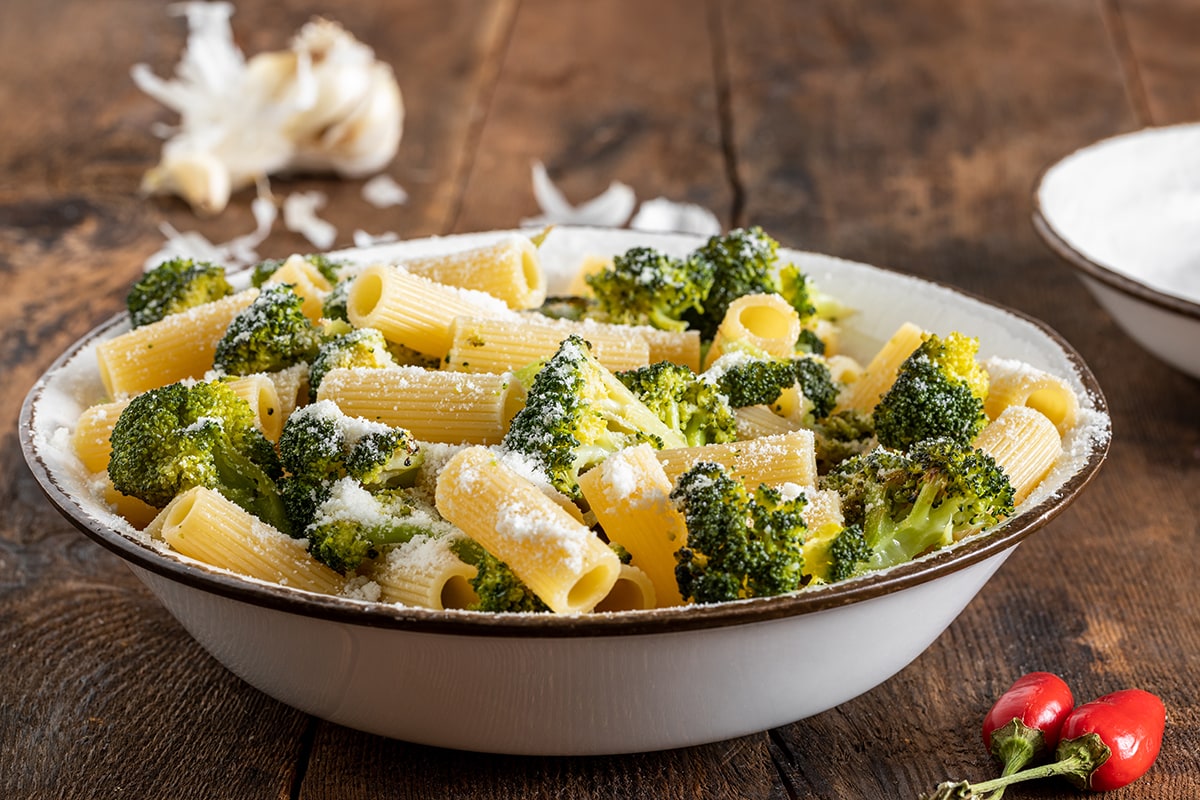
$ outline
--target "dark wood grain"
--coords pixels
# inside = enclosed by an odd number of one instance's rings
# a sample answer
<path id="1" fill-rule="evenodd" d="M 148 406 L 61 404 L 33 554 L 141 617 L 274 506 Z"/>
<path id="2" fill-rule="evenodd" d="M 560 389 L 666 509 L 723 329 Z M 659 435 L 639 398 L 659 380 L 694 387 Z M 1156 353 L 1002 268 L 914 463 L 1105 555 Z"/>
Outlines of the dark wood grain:
<path id="1" fill-rule="evenodd" d="M 1008 3 L 622 0 L 568 4 L 550 0 L 242 1 L 233 20 L 237 39 L 248 53 L 279 46 L 316 12 L 340 20 L 396 68 L 409 110 L 404 141 L 388 172 L 412 194 L 408 206 L 377 211 L 360 199 L 361 182 L 307 177 L 273 181 L 274 191 L 324 190 L 343 245 L 355 228 L 406 236 L 510 226 L 534 212 L 529 162 L 541 158 L 572 201 L 586 200 L 621 179 L 645 199 L 660 195 L 705 204 L 727 224 L 760 223 L 788 244 L 891 267 L 957 285 L 1046 320 L 1079 349 L 1105 388 L 1116 430 L 1107 467 L 1073 507 L 1018 549 L 944 636 L 892 681 L 828 713 L 769 732 L 681 751 L 606 758 L 512 758 L 459 753 L 386 740 L 313 719 L 248 688 L 203 653 L 118 560 L 74 532 L 41 496 L 22 461 L 15 433 L 19 402 L 40 371 L 72 340 L 116 309 L 166 222 L 222 240 L 252 228 L 246 191 L 218 218 L 198 221 L 178 200 L 138 198 L 137 182 L 159 153 L 149 126 L 171 116 L 131 85 L 127 69 L 139 60 L 168 75 L 183 41 L 183 24 L 157 4 L 124 0 L 18 0 L 0 4 L 0 254 L 0 318 L 8 320 L 0 345 L 0 674 L 0 798 L 771 798 L 912 797 L 946 777 L 986 777 L 996 772 L 978 740 L 978 723 L 996 695 L 1024 670 L 1048 669 L 1065 675 L 1081 699 L 1133 684 L 1161 693 L 1171 714 L 1163 754 L 1150 776 L 1119 794 L 1124 798 L 1182 798 L 1200 795 L 1200 711 L 1192 662 L 1200 647 L 1200 385 L 1143 355 L 1037 239 L 1029 224 L 1030 190 L 1042 167 L 1096 137 L 1196 117 L 1200 66 L 1193 46 L 1199 13 L 1185 0 L 1017 0 Z M 279 227 L 260 250 L 271 257 L 312 248 Z M 1050 784 L 1010 791 L 1012 797 L 1076 798 L 1068 787 Z"/>

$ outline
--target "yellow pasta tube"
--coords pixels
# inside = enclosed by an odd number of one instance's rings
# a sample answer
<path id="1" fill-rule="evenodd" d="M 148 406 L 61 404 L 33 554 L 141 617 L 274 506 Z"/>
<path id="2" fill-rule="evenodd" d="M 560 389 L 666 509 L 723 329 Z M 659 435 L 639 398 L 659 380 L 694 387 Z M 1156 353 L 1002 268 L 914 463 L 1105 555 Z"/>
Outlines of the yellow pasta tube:
<path id="1" fill-rule="evenodd" d="M 417 440 L 432 442 L 486 444 L 499 443 L 506 431 L 505 422 L 511 388 L 508 376 L 485 373 L 459 373 L 404 366 L 379 369 L 363 368 L 338 368 L 329 371 L 320 383 L 317 400 L 332 400 L 345 414 L 408 429 Z"/>
<path id="2" fill-rule="evenodd" d="M 611 372 L 632 369 L 649 364 L 649 348 L 645 339 L 613 326 L 582 325 L 568 321 L 535 321 L 529 318 L 509 319 L 459 317 L 454 320 L 450 329 L 452 343 L 445 360 L 445 368 L 454 371 L 499 373 L 515 370 L 553 355 L 563 340 L 575 332 L 583 335 L 592 346 L 592 355 Z"/>
<path id="3" fill-rule="evenodd" d="M 349 291 L 347 306 L 349 321 L 356 327 L 371 327 L 379 329 L 388 340 L 426 355 L 443 358 L 451 346 L 450 326 L 456 316 L 503 317 L 513 313 L 500 301 L 487 295 L 441 284 L 394 266 L 376 265 L 368 268 L 355 278 Z"/>
<path id="4" fill-rule="evenodd" d="M 315 323 L 322 317 L 323 303 L 333 287 L 316 266 L 303 256 L 293 254 L 267 279 L 266 284 L 277 284 L 282 283 L 291 284 L 294 290 L 303 300 L 302 313 Z"/>
<path id="5" fill-rule="evenodd" d="M 284 418 L 283 410 L 275 382 L 266 374 L 254 374 L 229 381 L 228 386 L 236 394 L 246 400 L 256 419 L 256 425 L 268 440 L 277 442 L 282 429 Z"/>
<path id="6" fill-rule="evenodd" d="M 765 405 L 758 405 L 739 408 L 734 410 L 736 421 L 738 439 L 745 440 L 766 436 L 787 433 L 798 430 L 802 427 L 796 422 L 781 416 Z"/>
<path id="7" fill-rule="evenodd" d="M 683 604 L 675 575 L 675 552 L 686 544 L 687 531 L 684 519 L 669 498 L 673 485 L 656 456 L 656 451 L 648 445 L 640 445 L 613 453 L 599 465 L 580 476 L 579 483 L 584 497 L 610 541 L 618 543 L 630 553 L 634 565 L 643 570 L 653 585 L 658 604 L 663 606 Z"/>
<path id="8" fill-rule="evenodd" d="M 592 295 L 591 289 L 586 280 L 588 276 L 598 274 L 612 268 L 613 262 L 611 257 L 592 254 L 584 257 L 566 290 L 566 295 L 588 297 Z"/>
<path id="9" fill-rule="evenodd" d="M 91 406 L 83 411 L 77 423 L 73 436 L 73 446 L 78 457 L 88 471 L 94 473 L 106 472 L 111 453 L 110 435 L 121 413 L 131 400 L 124 400 Z"/>
<path id="10" fill-rule="evenodd" d="M 478 602 L 478 596 L 469 583 L 476 575 L 476 568 L 461 561 L 448 546 L 454 538 L 450 536 L 438 537 L 418 536 L 388 552 L 383 566 L 371 576 L 381 588 L 381 601 L 440 610 L 468 608 Z"/>
<path id="11" fill-rule="evenodd" d="M 735 343 L 747 345 L 752 351 L 761 351 L 776 357 L 789 357 L 794 355 L 795 345 L 801 331 L 801 325 L 797 310 L 779 295 L 764 293 L 745 295 L 738 298 L 730 304 L 713 340 L 706 359 L 706 368 L 710 365 Z"/>
<path id="12" fill-rule="evenodd" d="M 618 577 L 611 590 L 595 607 L 595 612 L 613 612 L 648 609 L 657 607 L 655 587 L 643 570 L 631 565 L 621 564 Z"/>
<path id="13" fill-rule="evenodd" d="M 212 368 L 216 347 L 233 317 L 252 303 L 258 293 L 258 289 L 251 289 L 174 314 L 100 343 L 96 350 L 100 376 L 109 395 L 115 398 L 133 395 L 189 378 L 200 378 Z"/>
<path id="14" fill-rule="evenodd" d="M 836 490 L 809 489 L 805 491 L 806 503 L 802 515 L 806 528 L 811 532 L 819 531 L 830 525 L 840 529 L 844 526 L 844 517 L 841 510 L 841 497 Z"/>
<path id="15" fill-rule="evenodd" d="M 464 251 L 408 260 L 401 265 L 409 272 L 446 285 L 486 292 L 502 300 L 512 309 L 532 309 L 542 305 L 546 296 L 546 283 L 536 246 L 525 236 L 512 234 L 492 244 Z"/>
<path id="16" fill-rule="evenodd" d="M 1014 502 L 1019 503 L 1025 499 L 1056 463 L 1062 452 L 1061 438 L 1052 421 L 1039 411 L 1024 405 L 1010 405 L 985 427 L 976 438 L 974 446 L 992 457 L 1009 478 L 1014 490 Z"/>
<path id="17" fill-rule="evenodd" d="M 922 343 L 925 337 L 924 331 L 916 325 L 906 322 L 896 331 L 870 361 L 861 377 L 849 386 L 839 399 L 838 410 L 854 409 L 867 413 L 871 413 L 883 395 L 894 383 L 900 366 Z"/>
<path id="18" fill-rule="evenodd" d="M 159 509 L 146 503 L 138 498 L 123 494 L 116 490 L 109 479 L 105 476 L 103 494 L 104 501 L 114 509 L 116 513 L 126 520 L 136 528 L 141 529 L 147 528 L 160 513 Z"/>
<path id="19" fill-rule="evenodd" d="M 164 508 L 154 524 L 155 532 L 173 549 L 186 556 L 213 566 L 262 580 L 318 593 L 333 594 L 339 591 L 344 582 L 342 576 L 314 559 L 307 551 L 305 540 L 292 538 L 261 521 L 215 491 L 201 487 L 196 487 L 178 496 Z"/>
<path id="20" fill-rule="evenodd" d="M 1023 364 L 1014 366 L 1010 369 L 1000 369 L 997 364 L 1004 363 L 991 360 L 983 364 L 991 379 L 984 409 L 989 419 L 996 419 L 1009 406 L 1026 406 L 1041 412 L 1053 423 L 1060 434 L 1064 434 L 1073 427 L 1077 419 L 1079 406 L 1077 396 L 1065 381 L 1048 373 Z"/>
<path id="21" fill-rule="evenodd" d="M 807 487 L 817 485 L 814 435 L 808 429 L 799 429 L 788 433 L 773 435 L 738 442 L 669 449 L 654 452 L 673 485 L 682 474 L 696 464 L 705 461 L 720 464 L 750 488 L 765 483 L 774 486 L 791 483 Z"/>
<path id="22" fill-rule="evenodd" d="M 615 553 L 594 534 L 545 495 L 537 487 L 500 462 L 495 453 L 483 447 L 470 447 L 459 452 L 445 464 L 438 479 L 434 502 L 440 514 L 509 566 L 554 613 L 572 614 L 591 611 L 610 591 L 620 572 L 620 563 Z"/>

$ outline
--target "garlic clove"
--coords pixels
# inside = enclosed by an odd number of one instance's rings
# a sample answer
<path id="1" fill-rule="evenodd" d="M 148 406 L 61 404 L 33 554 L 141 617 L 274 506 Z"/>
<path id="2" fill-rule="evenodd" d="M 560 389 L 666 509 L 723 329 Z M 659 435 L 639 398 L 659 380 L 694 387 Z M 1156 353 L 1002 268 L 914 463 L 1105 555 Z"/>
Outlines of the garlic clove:
<path id="1" fill-rule="evenodd" d="M 219 159 L 207 152 L 194 152 L 189 154 L 164 161 L 147 171 L 142 180 L 141 191 L 148 194 L 176 194 L 186 201 L 197 214 L 210 215 L 219 213 L 227 206 L 232 189 L 229 171 Z"/>

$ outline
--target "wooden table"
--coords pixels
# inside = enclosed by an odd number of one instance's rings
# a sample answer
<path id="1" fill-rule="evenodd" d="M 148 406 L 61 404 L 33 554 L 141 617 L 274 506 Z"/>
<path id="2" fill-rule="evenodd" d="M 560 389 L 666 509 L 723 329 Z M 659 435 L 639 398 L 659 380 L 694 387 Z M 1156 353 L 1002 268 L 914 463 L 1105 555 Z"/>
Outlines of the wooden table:
<path id="1" fill-rule="evenodd" d="M 1062 673 L 1083 698 L 1135 684 L 1160 693 L 1170 711 L 1166 743 L 1152 774 L 1115 798 L 1182 798 L 1200 795 L 1199 581 L 1200 384 L 1144 356 L 1037 239 L 1030 225 L 1030 189 L 1043 166 L 1098 137 L 1200 116 L 1200 9 L 1185 0 L 1070 0 L 829 2 L 688 0 L 445 0 L 244 1 L 233 19 L 240 45 L 249 53 L 280 47 L 309 16 L 321 12 L 346 24 L 396 68 L 408 108 L 404 142 L 389 171 L 412 195 L 405 207 L 377 211 L 361 200 L 361 181 L 275 181 L 279 193 L 320 188 L 343 247 L 355 228 L 409 237 L 511 226 L 536 211 L 530 184 L 530 162 L 540 158 L 573 201 L 592 197 L 618 178 L 644 199 L 660 196 L 707 205 L 729 226 L 757 222 L 786 243 L 948 282 L 1046 320 L 1080 350 L 1107 392 L 1115 434 L 1107 467 L 1073 507 L 1020 548 L 944 636 L 892 681 L 819 717 L 742 739 L 673 752 L 606 758 L 509 758 L 445 751 L 377 738 L 308 717 L 251 689 L 204 654 L 116 558 L 79 535 L 42 497 L 19 452 L 15 424 L 21 399 L 38 374 L 74 339 L 119 308 L 144 259 L 161 245 L 160 222 L 223 240 L 253 228 L 245 192 L 218 218 L 198 221 L 180 202 L 139 198 L 139 177 L 159 156 L 151 125 L 172 117 L 132 85 L 127 70 L 141 60 L 167 75 L 179 54 L 185 30 L 160 4 L 133 0 L 7 0 L 0 10 L 0 318 L 7 320 L 0 350 L 0 468 L 0 796 L 7 798 L 333 798 L 370 797 L 910 798 L 946 777 L 987 777 L 995 772 L 978 739 L 978 724 L 993 699 L 1020 673 L 1038 668 Z M 312 249 L 280 226 L 260 250 L 267 257 Z M 1010 791 L 1012 797 L 1076 797 L 1063 783 Z"/>

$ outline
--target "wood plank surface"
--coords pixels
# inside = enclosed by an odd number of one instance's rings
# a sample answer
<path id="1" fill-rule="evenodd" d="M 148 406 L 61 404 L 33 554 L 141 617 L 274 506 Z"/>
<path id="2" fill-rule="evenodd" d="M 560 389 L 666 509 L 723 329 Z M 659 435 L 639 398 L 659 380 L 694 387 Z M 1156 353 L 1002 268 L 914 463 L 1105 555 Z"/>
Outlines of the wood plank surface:
<path id="1" fill-rule="evenodd" d="M 222 240 L 252 228 L 246 191 L 217 219 L 199 220 L 177 200 L 136 196 L 141 174 L 159 155 L 149 127 L 172 116 L 132 86 L 127 69 L 140 60 L 166 76 L 178 56 L 185 28 L 159 4 L 119 0 L 13 0 L 0 5 L 0 245 L 0 317 L 8 320 L 0 344 L 0 608 L 0 798 L 771 798 L 914 797 L 946 777 L 990 777 L 996 770 L 978 740 L 978 723 L 997 694 L 1022 672 L 1042 668 L 1063 673 L 1082 699 L 1133 684 L 1161 693 L 1171 714 L 1163 754 L 1150 776 L 1118 794 L 1127 799 L 1200 796 L 1200 702 L 1194 690 L 1200 621 L 1200 384 L 1144 356 L 1038 240 L 1029 223 L 1030 193 L 1040 169 L 1082 144 L 1145 124 L 1196 119 L 1200 71 L 1194 46 L 1200 12 L 1183 0 L 1015 0 L 1003 3 L 795 0 L 560 3 L 552 0 L 242 1 L 232 23 L 247 53 L 283 46 L 296 28 L 318 12 L 340 20 L 396 68 L 409 110 L 401 152 L 387 171 L 412 195 L 406 206 L 378 211 L 361 200 L 361 182 L 307 177 L 271 182 L 276 193 L 320 189 L 343 246 L 355 228 L 411 236 L 509 226 L 537 211 L 528 178 L 531 160 L 541 159 L 572 202 L 588 199 L 620 179 L 645 200 L 659 195 L 709 206 L 725 224 L 760 223 L 787 244 L 886 266 L 956 285 L 1045 320 L 1078 348 L 1105 388 L 1116 431 L 1107 466 L 1074 506 L 1017 550 L 982 593 L 934 645 L 892 681 L 830 712 L 773 731 L 680 751 L 605 758 L 513 758 L 460 753 L 387 740 L 310 718 L 247 687 L 204 653 L 116 558 L 83 538 L 43 499 L 21 456 L 15 430 L 20 401 L 39 373 L 74 339 L 116 310 L 166 222 Z M 274 257 L 312 247 L 279 226 L 260 251 Z M 1010 790 L 1013 798 L 1077 798 L 1065 783 Z"/>

